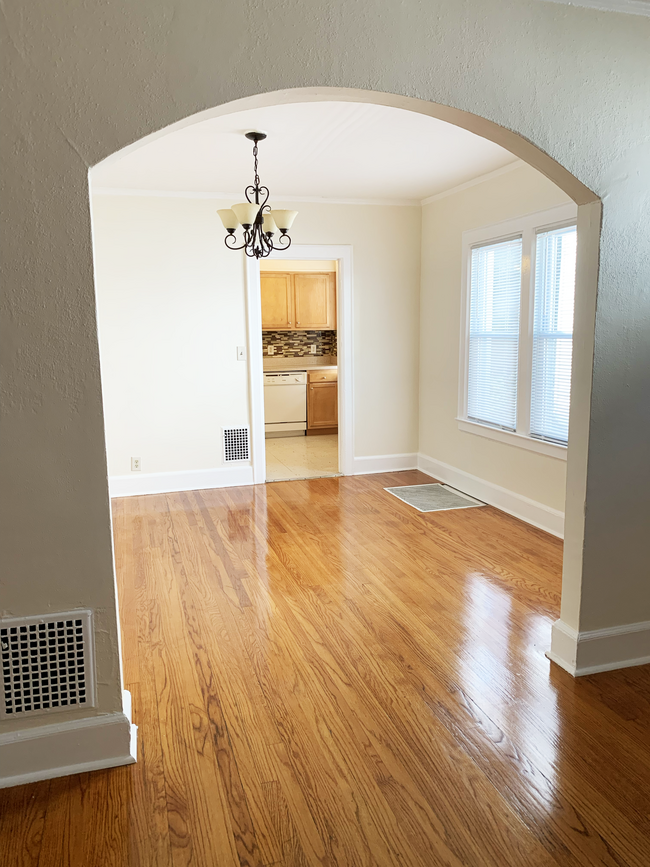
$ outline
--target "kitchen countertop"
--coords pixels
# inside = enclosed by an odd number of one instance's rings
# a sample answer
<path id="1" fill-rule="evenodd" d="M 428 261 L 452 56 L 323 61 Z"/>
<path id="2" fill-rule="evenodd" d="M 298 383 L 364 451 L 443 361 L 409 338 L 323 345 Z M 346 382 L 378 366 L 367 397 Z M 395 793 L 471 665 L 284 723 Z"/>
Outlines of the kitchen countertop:
<path id="1" fill-rule="evenodd" d="M 319 369 L 330 370 L 337 370 L 336 357 L 325 356 L 319 357 L 272 357 L 264 356 L 263 361 L 263 370 L 268 372 L 273 371 L 298 371 Z"/>

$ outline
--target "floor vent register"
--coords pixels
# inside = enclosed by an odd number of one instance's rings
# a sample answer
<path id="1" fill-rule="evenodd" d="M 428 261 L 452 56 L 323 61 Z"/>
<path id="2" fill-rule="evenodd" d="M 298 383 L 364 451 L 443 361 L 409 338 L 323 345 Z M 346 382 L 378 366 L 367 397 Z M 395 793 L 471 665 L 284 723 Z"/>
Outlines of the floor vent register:
<path id="1" fill-rule="evenodd" d="M 40 617 L 0 618 L 0 644 L 2 661 L 3 701 L 0 707 L 0 720 L 94 706 L 94 677 L 92 627 L 92 614 L 88 609 Z"/>
<path id="2" fill-rule="evenodd" d="M 248 427 L 223 428 L 224 462 L 246 461 L 250 459 L 249 431 Z"/>

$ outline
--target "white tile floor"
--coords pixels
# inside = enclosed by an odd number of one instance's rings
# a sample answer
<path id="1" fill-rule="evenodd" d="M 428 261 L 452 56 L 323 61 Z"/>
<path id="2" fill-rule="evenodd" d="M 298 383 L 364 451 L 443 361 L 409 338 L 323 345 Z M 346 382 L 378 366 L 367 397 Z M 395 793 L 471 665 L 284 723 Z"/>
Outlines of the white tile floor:
<path id="1" fill-rule="evenodd" d="M 266 438 L 266 481 L 273 481 L 291 479 L 313 478 L 336 475 L 338 471 L 338 435 L 334 435 Z"/>

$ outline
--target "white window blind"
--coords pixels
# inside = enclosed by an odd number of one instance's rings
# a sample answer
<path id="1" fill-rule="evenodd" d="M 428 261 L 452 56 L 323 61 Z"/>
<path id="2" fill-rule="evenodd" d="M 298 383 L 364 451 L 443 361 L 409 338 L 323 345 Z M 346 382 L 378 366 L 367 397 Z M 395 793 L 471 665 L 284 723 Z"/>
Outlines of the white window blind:
<path id="1" fill-rule="evenodd" d="M 474 247 L 471 253 L 470 307 L 467 412 L 470 419 L 515 431 L 517 415 L 517 385 L 522 249 L 522 239 L 518 238 Z"/>
<path id="2" fill-rule="evenodd" d="M 570 226 L 538 233 L 536 244 L 531 403 L 531 436 L 562 443 L 568 442 L 576 257 L 576 226 Z"/>

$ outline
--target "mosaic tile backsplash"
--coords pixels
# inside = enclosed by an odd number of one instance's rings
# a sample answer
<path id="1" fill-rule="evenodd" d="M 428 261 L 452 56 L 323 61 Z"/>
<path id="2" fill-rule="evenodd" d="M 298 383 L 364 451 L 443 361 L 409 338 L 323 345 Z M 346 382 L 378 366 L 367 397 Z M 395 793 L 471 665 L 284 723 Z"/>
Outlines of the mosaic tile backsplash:
<path id="1" fill-rule="evenodd" d="M 274 357 L 303 357 L 308 356 L 313 357 L 309 351 L 312 344 L 316 345 L 316 356 L 337 356 L 337 332 L 333 330 L 325 331 L 262 331 L 263 352 L 264 356 L 268 355 L 267 349 L 269 345 L 273 345 L 275 349 Z"/>

